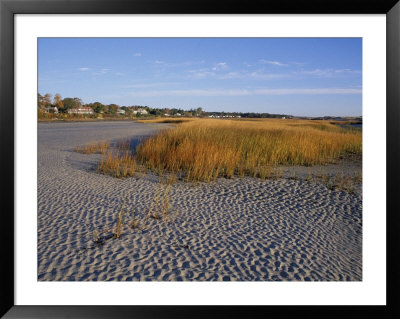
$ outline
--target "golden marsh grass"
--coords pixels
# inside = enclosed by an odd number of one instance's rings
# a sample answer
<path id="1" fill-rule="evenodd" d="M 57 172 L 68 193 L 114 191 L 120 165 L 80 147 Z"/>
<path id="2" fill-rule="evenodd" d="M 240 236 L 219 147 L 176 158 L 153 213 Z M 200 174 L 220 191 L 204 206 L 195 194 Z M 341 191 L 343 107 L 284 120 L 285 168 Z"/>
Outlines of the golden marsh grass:
<path id="1" fill-rule="evenodd" d="M 103 142 L 98 142 L 96 143 L 94 142 L 87 145 L 82 146 L 78 146 L 73 150 L 76 152 L 84 154 L 92 154 L 96 153 L 105 154 L 106 152 L 110 147 L 110 145 L 109 141 L 105 141 Z"/>
<path id="2" fill-rule="evenodd" d="M 94 142 L 83 146 L 79 146 L 74 149 L 75 152 L 86 154 L 94 154 L 99 153 L 105 155 L 101 160 L 98 165 L 97 170 L 102 173 L 110 175 L 119 178 L 132 176 L 135 174 L 137 165 L 135 160 L 131 152 L 131 142 L 129 139 L 125 139 L 120 141 L 118 141 L 112 148 L 109 141 L 106 141 L 94 143 Z"/>
<path id="3" fill-rule="evenodd" d="M 134 176 L 137 166 L 136 162 L 130 151 L 112 150 L 107 152 L 106 156 L 102 159 L 98 165 L 98 171 L 104 174 L 113 176 L 118 178 Z"/>
<path id="4" fill-rule="evenodd" d="M 137 147 L 136 152 L 136 158 L 149 169 L 157 171 L 184 172 L 186 181 L 209 181 L 221 177 L 231 178 L 236 174 L 242 176 L 247 175 L 264 178 L 279 175 L 276 170 L 277 165 L 300 165 L 309 166 L 319 164 L 326 164 L 346 154 L 362 154 L 362 135 L 360 130 L 347 130 L 328 122 L 320 121 L 270 119 L 238 120 L 198 119 L 180 123 L 177 127 L 165 130 L 155 136 L 151 137 Z"/>

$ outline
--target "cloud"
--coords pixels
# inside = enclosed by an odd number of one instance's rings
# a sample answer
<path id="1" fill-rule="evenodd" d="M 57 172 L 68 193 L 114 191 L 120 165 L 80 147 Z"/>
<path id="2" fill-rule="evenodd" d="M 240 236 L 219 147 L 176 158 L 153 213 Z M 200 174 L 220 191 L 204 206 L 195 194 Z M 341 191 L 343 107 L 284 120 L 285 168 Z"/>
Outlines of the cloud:
<path id="1" fill-rule="evenodd" d="M 203 60 L 199 61 L 193 61 L 175 62 L 167 62 L 160 60 L 156 60 L 155 59 L 154 64 L 161 65 L 167 67 L 182 67 L 194 65 L 202 64 L 206 61 Z"/>
<path id="2" fill-rule="evenodd" d="M 84 67 L 78 69 L 81 71 L 86 71 L 90 70 L 90 68 Z"/>
<path id="3" fill-rule="evenodd" d="M 288 78 L 294 76 L 290 73 L 265 73 L 264 70 L 259 70 L 252 72 L 245 75 L 247 76 L 254 79 L 259 79 L 266 80 L 273 79 Z"/>
<path id="4" fill-rule="evenodd" d="M 169 96 L 241 96 L 264 95 L 333 95 L 362 94 L 362 89 L 336 88 L 323 88 L 295 89 L 291 89 L 258 89 L 254 90 L 244 89 L 204 89 L 182 90 L 167 90 L 153 91 L 131 92 L 132 96 L 140 97 Z"/>
<path id="5" fill-rule="evenodd" d="M 235 79 L 269 80 L 294 78 L 301 79 L 305 77 L 329 78 L 338 77 L 354 76 L 362 74 L 360 70 L 346 69 L 325 69 L 303 70 L 294 71 L 290 70 L 272 73 L 267 71 L 266 67 L 262 67 L 256 70 L 246 70 L 236 71 L 231 69 L 226 62 L 215 63 L 212 68 L 203 68 L 188 70 L 184 71 L 188 74 L 189 78 L 199 79 L 212 78 L 224 80 Z M 284 64 L 276 61 L 269 61 L 263 60 L 277 65 L 284 66 Z"/>
<path id="6" fill-rule="evenodd" d="M 106 74 L 110 71 L 112 70 L 107 68 L 103 68 L 98 71 L 93 73 L 95 75 Z"/>
<path id="7" fill-rule="evenodd" d="M 189 75 L 190 78 L 202 79 L 208 77 L 213 77 L 217 79 L 225 80 L 234 79 L 245 79 L 264 80 L 286 78 L 293 77 L 293 74 L 289 73 L 284 74 L 280 73 L 267 73 L 262 69 L 251 72 L 235 71 L 222 70 L 215 67 L 211 69 L 207 68 L 194 70 L 190 70 L 186 71 Z M 226 68 L 230 68 L 227 65 Z M 222 67 L 225 68 L 225 66 Z"/>
<path id="8" fill-rule="evenodd" d="M 266 60 L 262 59 L 261 58 L 260 63 L 267 64 L 269 64 L 277 66 L 288 66 L 288 64 L 286 64 L 276 61 Z"/>
<path id="9" fill-rule="evenodd" d="M 158 82 L 154 83 L 144 83 L 128 85 L 121 87 L 124 88 L 145 88 L 152 87 L 167 86 L 181 84 L 178 82 Z"/>
<path id="10" fill-rule="evenodd" d="M 190 77 L 197 78 L 199 79 L 204 78 L 210 76 L 215 76 L 216 74 L 215 72 L 211 71 L 208 69 L 200 69 L 196 70 L 190 70 L 186 71 L 188 72 Z"/>
<path id="11" fill-rule="evenodd" d="M 235 89 L 231 90 L 227 90 L 205 89 L 193 89 L 191 90 L 169 90 L 155 91 L 135 92 L 131 92 L 132 95 L 137 96 L 145 97 L 150 96 L 231 96 L 246 95 L 250 95 L 250 91 L 246 90 L 239 90 Z"/>
<path id="12" fill-rule="evenodd" d="M 309 75 L 319 77 L 332 77 L 344 75 L 356 75 L 361 74 L 361 70 L 345 69 L 316 69 L 312 70 L 304 70 L 299 72 L 299 74 Z"/>
<path id="13" fill-rule="evenodd" d="M 138 52 L 133 54 L 134 57 L 138 57 L 142 56 L 142 53 Z"/>
<path id="14" fill-rule="evenodd" d="M 212 69 L 213 71 L 217 71 L 227 69 L 228 67 L 227 63 L 225 62 L 218 62 L 220 63 L 216 63 Z"/>
<path id="15" fill-rule="evenodd" d="M 313 88 L 307 89 L 301 88 L 303 89 L 263 89 L 255 90 L 253 94 L 260 95 L 322 95 L 330 95 L 357 94 L 361 94 L 362 90 L 358 89 L 346 88 Z"/>

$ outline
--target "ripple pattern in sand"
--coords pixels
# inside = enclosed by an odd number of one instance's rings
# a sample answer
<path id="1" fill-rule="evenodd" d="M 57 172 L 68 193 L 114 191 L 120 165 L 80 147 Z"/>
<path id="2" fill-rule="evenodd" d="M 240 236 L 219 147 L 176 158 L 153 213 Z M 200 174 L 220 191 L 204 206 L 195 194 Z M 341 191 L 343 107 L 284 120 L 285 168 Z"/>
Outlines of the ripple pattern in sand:
<path id="1" fill-rule="evenodd" d="M 321 183 L 286 179 L 263 181 L 251 178 L 220 179 L 215 183 L 191 185 L 179 182 L 173 185 L 170 191 L 171 211 L 167 222 L 146 217 L 148 208 L 161 186 L 155 176 L 149 175 L 124 179 L 118 179 L 94 173 L 90 168 L 97 162 L 99 155 L 85 155 L 72 152 L 74 147 L 93 140 L 115 139 L 134 135 L 145 136 L 155 131 L 157 126 L 143 126 L 133 123 L 87 123 L 39 124 L 38 177 L 38 280 L 45 281 L 129 281 L 133 280 L 180 281 L 282 281 L 333 281 L 362 280 L 362 199 L 360 190 L 352 194 L 338 189 L 331 190 Z M 113 229 L 124 198 L 127 218 L 133 208 L 141 228 L 132 229 L 124 223 L 120 240 L 109 238 L 101 245 L 94 244 L 93 231 Z"/>

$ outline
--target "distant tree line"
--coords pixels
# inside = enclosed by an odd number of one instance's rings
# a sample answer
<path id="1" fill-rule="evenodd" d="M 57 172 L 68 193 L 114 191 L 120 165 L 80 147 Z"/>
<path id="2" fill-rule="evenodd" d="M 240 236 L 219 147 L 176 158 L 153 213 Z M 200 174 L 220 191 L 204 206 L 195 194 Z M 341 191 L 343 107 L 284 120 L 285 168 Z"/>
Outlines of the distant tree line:
<path id="1" fill-rule="evenodd" d="M 92 109 L 95 114 L 117 115 L 118 110 L 123 110 L 125 116 L 130 117 L 134 116 L 138 117 L 145 116 L 152 116 L 156 117 L 169 116 L 202 117 L 216 117 L 221 118 L 230 117 L 253 118 L 280 118 L 284 117 L 289 118 L 293 117 L 289 115 L 279 114 L 240 112 L 206 112 L 200 107 L 187 110 L 179 108 L 155 108 L 147 106 L 136 105 L 128 106 L 120 106 L 116 104 L 102 104 L 101 102 L 97 102 L 84 104 L 80 98 L 76 97 L 71 98 L 71 97 L 62 98 L 60 94 L 55 94 L 54 97 L 48 93 L 42 95 L 38 92 L 37 101 L 39 116 L 44 113 L 54 113 L 54 108 L 56 107 L 58 113 L 68 113 L 68 110 L 81 108 L 83 107 Z"/>

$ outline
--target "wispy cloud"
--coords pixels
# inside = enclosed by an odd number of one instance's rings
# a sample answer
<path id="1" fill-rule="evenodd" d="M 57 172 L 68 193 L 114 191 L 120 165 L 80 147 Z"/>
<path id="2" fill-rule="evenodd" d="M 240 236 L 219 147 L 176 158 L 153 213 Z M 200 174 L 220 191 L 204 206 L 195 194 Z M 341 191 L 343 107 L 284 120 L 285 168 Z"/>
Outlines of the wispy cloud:
<path id="1" fill-rule="evenodd" d="M 296 71 L 290 70 L 279 72 L 271 73 L 264 67 L 257 70 L 244 70 L 236 71 L 229 68 L 226 63 L 217 63 L 214 67 L 188 70 L 186 72 L 190 78 L 199 79 L 209 78 L 222 79 L 220 80 L 239 79 L 264 80 L 287 79 L 302 79 L 305 77 L 330 78 L 337 77 L 345 77 L 358 75 L 362 74 L 360 70 L 346 69 L 322 69 L 304 70 Z"/>
<path id="2" fill-rule="evenodd" d="M 262 69 L 257 70 L 253 71 L 230 71 L 228 66 L 223 66 L 218 68 L 214 67 L 210 69 L 211 68 L 206 68 L 191 70 L 187 70 L 188 76 L 195 79 L 203 79 L 208 77 L 212 77 L 218 79 L 224 80 L 235 79 L 243 79 L 264 80 L 286 78 L 293 77 L 293 73 L 269 73 Z"/>
<path id="3" fill-rule="evenodd" d="M 110 71 L 112 70 L 107 68 L 103 68 L 93 73 L 95 75 L 96 75 L 106 74 Z"/>
<path id="4" fill-rule="evenodd" d="M 228 68 L 228 64 L 225 62 L 218 62 L 220 63 L 215 63 L 213 68 L 211 69 L 214 71 L 224 70 Z"/>
<path id="5" fill-rule="evenodd" d="M 178 82 L 157 82 L 155 83 L 144 83 L 128 85 L 123 86 L 122 88 L 142 88 L 157 87 L 168 86 L 181 84 Z"/>
<path id="6" fill-rule="evenodd" d="M 134 57 L 138 57 L 142 56 L 142 53 L 138 52 L 133 54 Z"/>
<path id="7" fill-rule="evenodd" d="M 316 69 L 312 70 L 304 70 L 297 73 L 301 74 L 308 75 L 319 77 L 331 77 L 347 75 L 357 75 L 361 74 L 361 70 L 345 69 Z"/>
<path id="8" fill-rule="evenodd" d="M 294 75 L 291 73 L 271 73 L 265 72 L 262 68 L 261 70 L 257 70 L 253 72 L 247 73 L 246 76 L 251 78 L 253 79 L 264 80 L 279 79 L 292 77 Z"/>
<path id="9" fill-rule="evenodd" d="M 291 88 L 293 89 L 263 89 L 255 90 L 254 93 L 258 95 L 322 95 L 333 95 L 362 94 L 362 89 L 344 88 L 311 88 L 307 89 L 303 88 L 299 89 Z"/>
<path id="10" fill-rule="evenodd" d="M 206 69 L 188 70 L 187 73 L 189 73 L 189 77 L 193 78 L 202 79 L 206 77 L 211 77 L 216 75 L 216 73 L 206 68 Z"/>
<path id="11" fill-rule="evenodd" d="M 160 66 L 167 67 L 185 67 L 189 66 L 202 64 L 206 62 L 204 60 L 198 61 L 192 61 L 174 62 L 168 62 L 160 60 L 155 60 L 153 63 Z"/>
<path id="12" fill-rule="evenodd" d="M 78 69 L 81 71 L 86 71 L 90 70 L 90 68 L 84 67 Z"/>
<path id="13" fill-rule="evenodd" d="M 151 91 L 135 92 L 131 92 L 132 95 L 137 96 L 143 97 L 152 96 L 230 96 L 249 95 L 250 92 L 247 90 L 239 90 L 235 89 L 231 90 L 226 89 L 222 90 L 214 89 L 193 89 L 191 90 L 173 90 Z"/>
<path id="14" fill-rule="evenodd" d="M 258 89 L 254 90 L 244 89 L 204 89 L 182 90 L 169 90 L 151 91 L 131 92 L 130 94 L 137 97 L 172 96 L 240 96 L 263 95 L 333 95 L 362 94 L 362 89 L 340 88 L 312 88 L 306 89 L 302 88 L 300 89 L 292 88 L 290 89 Z"/>
<path id="15" fill-rule="evenodd" d="M 289 65 L 278 61 L 274 61 L 262 59 L 258 62 L 265 64 L 269 64 L 277 66 L 287 66 Z"/>

